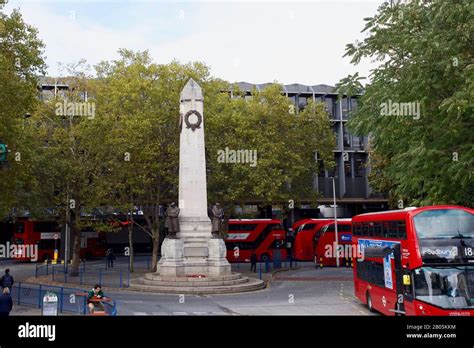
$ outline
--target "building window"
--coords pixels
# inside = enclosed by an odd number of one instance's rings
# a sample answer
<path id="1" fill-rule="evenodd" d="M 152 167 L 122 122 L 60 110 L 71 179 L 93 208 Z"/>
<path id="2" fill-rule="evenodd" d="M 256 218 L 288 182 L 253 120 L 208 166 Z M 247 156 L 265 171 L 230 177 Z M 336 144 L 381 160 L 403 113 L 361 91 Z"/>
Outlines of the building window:
<path id="1" fill-rule="evenodd" d="M 349 111 L 348 99 L 349 98 L 345 97 L 341 99 L 342 107 L 342 115 L 343 119 L 347 119 L 347 118 Z"/>
<path id="2" fill-rule="evenodd" d="M 335 119 L 340 119 L 340 104 L 339 100 L 336 99 L 338 98 L 334 98 L 333 100 L 332 98 L 333 105 L 334 103 L 333 110 L 333 115 Z"/>
<path id="3" fill-rule="evenodd" d="M 307 103 L 307 98 L 303 96 L 299 96 L 298 101 L 298 105 L 300 110 L 304 109 L 307 105 L 308 101 Z"/>
<path id="4" fill-rule="evenodd" d="M 348 177 L 352 177 L 352 170 L 351 161 L 349 160 L 350 161 L 345 161 L 344 164 L 344 168 L 345 176 Z"/>
<path id="5" fill-rule="evenodd" d="M 355 112 L 357 110 L 358 104 L 358 100 L 355 98 L 351 98 L 350 103 L 350 109 L 351 113 Z"/>
<path id="6" fill-rule="evenodd" d="M 333 99 L 329 97 L 326 97 L 324 103 L 325 101 L 326 110 L 329 114 L 331 119 L 334 119 L 333 106 L 334 106 Z"/>
<path id="7" fill-rule="evenodd" d="M 343 139 L 344 147 L 350 147 L 350 139 L 349 134 L 345 125 L 343 125 Z"/>
<path id="8" fill-rule="evenodd" d="M 360 148 L 362 143 L 361 140 L 361 138 L 357 136 L 352 136 L 352 140 L 353 148 Z"/>
<path id="9" fill-rule="evenodd" d="M 359 154 L 354 154 L 354 173 L 355 177 L 363 177 L 364 175 L 364 157 Z"/>

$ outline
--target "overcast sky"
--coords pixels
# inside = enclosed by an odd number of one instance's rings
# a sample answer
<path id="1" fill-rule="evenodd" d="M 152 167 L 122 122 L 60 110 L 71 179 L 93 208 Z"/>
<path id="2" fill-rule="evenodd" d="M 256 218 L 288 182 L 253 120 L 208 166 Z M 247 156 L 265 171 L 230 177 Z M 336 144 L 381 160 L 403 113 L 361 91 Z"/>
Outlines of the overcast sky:
<path id="1" fill-rule="evenodd" d="M 182 63 L 199 60 L 209 65 L 213 75 L 232 82 L 244 81 L 258 83 L 277 81 L 281 83 L 322 84 L 334 85 L 339 79 L 357 71 L 365 77 L 373 65 L 369 62 L 364 62 L 355 67 L 349 64 L 349 59 L 342 58 L 346 44 L 365 37 L 360 32 L 364 25 L 363 18 L 373 16 L 382 1 L 309 1 L 305 2 L 261 1 L 230 2 L 190 1 L 186 2 L 168 1 L 145 1 L 33 0 L 19 1 L 11 0 L 6 9 L 8 13 L 13 8 L 19 8 L 26 22 L 36 27 L 46 47 L 48 75 L 58 76 L 58 62 L 69 63 L 84 58 L 92 65 L 102 60 L 115 59 L 119 48 L 138 50 L 148 49 L 156 62 L 165 64 L 175 58 Z"/>

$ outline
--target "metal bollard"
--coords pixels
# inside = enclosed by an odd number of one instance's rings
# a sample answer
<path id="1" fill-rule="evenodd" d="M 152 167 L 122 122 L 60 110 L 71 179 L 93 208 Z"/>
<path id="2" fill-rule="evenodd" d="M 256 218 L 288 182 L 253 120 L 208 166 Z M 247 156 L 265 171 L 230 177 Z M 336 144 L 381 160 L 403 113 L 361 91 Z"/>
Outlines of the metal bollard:
<path id="1" fill-rule="evenodd" d="M 64 312 L 63 311 L 63 307 L 64 293 L 64 287 L 61 287 L 60 296 L 60 313 Z"/>
<path id="2" fill-rule="evenodd" d="M 40 283 L 39 287 L 38 296 L 38 308 L 41 308 L 41 302 L 42 296 L 41 294 L 42 290 L 42 286 Z"/>
<path id="3" fill-rule="evenodd" d="M 19 282 L 18 285 L 18 300 L 17 304 L 20 305 L 21 299 L 20 301 L 21 297 L 21 282 Z"/>

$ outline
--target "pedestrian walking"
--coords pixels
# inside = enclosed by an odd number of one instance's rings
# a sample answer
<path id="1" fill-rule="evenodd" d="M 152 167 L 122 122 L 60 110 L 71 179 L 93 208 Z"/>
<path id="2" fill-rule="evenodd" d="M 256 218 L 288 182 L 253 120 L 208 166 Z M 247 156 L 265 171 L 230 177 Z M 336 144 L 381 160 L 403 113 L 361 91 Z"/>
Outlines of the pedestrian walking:
<path id="1" fill-rule="evenodd" d="M 10 270 L 6 268 L 5 273 L 0 279 L 0 284 L 2 287 L 2 289 L 7 288 L 11 291 L 11 289 L 14 283 L 14 279 L 13 276 L 10 275 Z"/>
<path id="2" fill-rule="evenodd" d="M 12 298 L 10 294 L 10 291 L 8 287 L 4 287 L 2 293 L 0 296 L 0 317 L 3 316 L 9 316 L 10 313 L 13 307 L 13 302 Z"/>
<path id="3" fill-rule="evenodd" d="M 107 256 L 107 261 L 108 267 L 114 268 L 114 262 L 115 256 L 112 248 L 108 248 L 106 256 Z"/>
<path id="4" fill-rule="evenodd" d="M 251 272 L 256 272 L 256 266 L 257 260 L 257 256 L 255 251 L 253 251 L 250 258 L 251 266 Z"/>

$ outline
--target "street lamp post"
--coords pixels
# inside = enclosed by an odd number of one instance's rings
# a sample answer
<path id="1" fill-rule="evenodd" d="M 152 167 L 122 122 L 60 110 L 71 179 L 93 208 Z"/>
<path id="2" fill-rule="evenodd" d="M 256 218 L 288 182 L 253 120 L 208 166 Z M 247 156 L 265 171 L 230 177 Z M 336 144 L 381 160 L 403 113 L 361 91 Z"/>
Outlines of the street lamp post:
<path id="1" fill-rule="evenodd" d="M 69 226 L 69 186 L 67 183 L 66 202 L 66 215 L 65 234 L 65 253 L 64 257 L 65 267 L 67 267 L 69 260 L 69 251 L 70 253 L 69 246 L 69 238 L 70 240 L 69 231 L 70 231 Z"/>
<path id="2" fill-rule="evenodd" d="M 338 240 L 338 234 L 337 217 L 336 198 L 335 181 L 335 177 L 332 177 L 333 189 L 333 199 L 334 215 L 335 235 L 335 247 L 336 263 L 336 267 L 339 267 L 339 259 Z"/>

